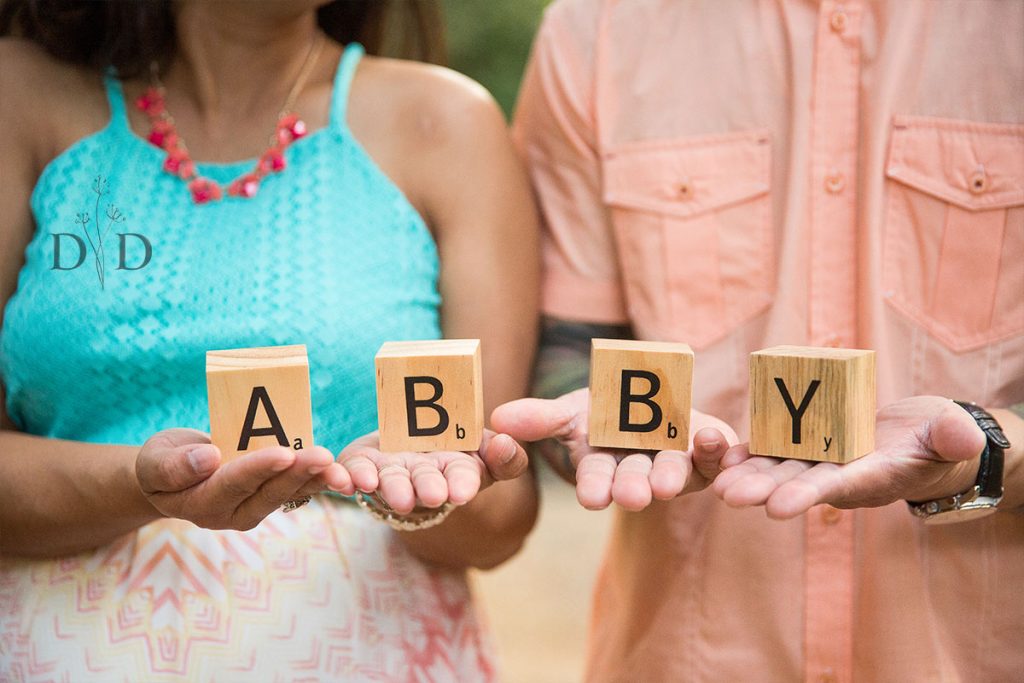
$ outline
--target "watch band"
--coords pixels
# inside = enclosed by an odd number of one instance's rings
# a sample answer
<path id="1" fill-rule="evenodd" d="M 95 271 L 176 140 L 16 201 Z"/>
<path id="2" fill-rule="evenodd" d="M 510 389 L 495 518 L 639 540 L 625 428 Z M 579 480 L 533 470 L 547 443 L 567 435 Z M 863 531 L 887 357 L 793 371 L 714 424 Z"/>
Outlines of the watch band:
<path id="1" fill-rule="evenodd" d="M 1010 444 L 999 424 L 991 414 L 983 408 L 973 403 L 954 401 L 973 417 L 986 436 L 986 445 L 980 459 L 978 475 L 975 483 L 980 497 L 999 498 L 1003 495 L 1003 470 L 1005 449 L 1009 448 Z"/>

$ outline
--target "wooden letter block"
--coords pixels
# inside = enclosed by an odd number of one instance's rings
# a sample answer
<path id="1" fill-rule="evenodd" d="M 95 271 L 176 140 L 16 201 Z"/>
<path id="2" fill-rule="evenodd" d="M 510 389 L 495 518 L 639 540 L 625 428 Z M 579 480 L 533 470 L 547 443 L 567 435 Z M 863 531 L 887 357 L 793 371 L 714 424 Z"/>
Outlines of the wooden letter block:
<path id="1" fill-rule="evenodd" d="M 307 354 L 305 345 L 286 346 L 210 351 L 206 355 L 206 367 L 212 443 L 219 448 L 225 461 L 257 449 L 278 445 L 298 449 L 313 445 L 311 400 Z"/>
<path id="2" fill-rule="evenodd" d="M 875 351 L 864 350 L 789 346 L 778 346 L 750 354 L 750 384 L 751 418 L 750 453 L 759 455 L 839 463 L 846 463 L 873 451 L 876 398 L 875 369 Z"/>
<path id="3" fill-rule="evenodd" d="M 424 341 L 388 342 L 382 345 L 375 358 L 377 384 L 378 418 L 381 450 L 387 452 L 413 451 L 424 452 L 443 450 L 470 451 L 480 449 L 484 424 L 480 341 L 476 340 L 432 340 Z"/>
<path id="4" fill-rule="evenodd" d="M 622 448 L 634 450 L 687 450 L 689 443 L 689 424 L 694 356 L 689 345 L 678 343 L 600 339 L 592 339 L 589 426 L 589 445 L 596 447 Z"/>

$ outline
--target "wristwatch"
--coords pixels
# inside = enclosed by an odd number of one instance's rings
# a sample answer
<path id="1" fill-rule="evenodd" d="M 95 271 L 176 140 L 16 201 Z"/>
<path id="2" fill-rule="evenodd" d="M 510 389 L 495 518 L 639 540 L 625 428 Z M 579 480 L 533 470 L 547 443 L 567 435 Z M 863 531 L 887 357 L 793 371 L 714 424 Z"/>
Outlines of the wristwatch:
<path id="1" fill-rule="evenodd" d="M 1010 443 L 995 418 L 983 408 L 973 403 L 955 401 L 973 417 L 986 436 L 986 446 L 980 457 L 979 470 L 973 489 L 942 499 L 920 502 L 908 502 L 911 512 L 928 524 L 940 524 L 965 521 L 981 518 L 995 512 L 1003 494 L 1003 473 L 1004 451 L 1010 447 Z"/>

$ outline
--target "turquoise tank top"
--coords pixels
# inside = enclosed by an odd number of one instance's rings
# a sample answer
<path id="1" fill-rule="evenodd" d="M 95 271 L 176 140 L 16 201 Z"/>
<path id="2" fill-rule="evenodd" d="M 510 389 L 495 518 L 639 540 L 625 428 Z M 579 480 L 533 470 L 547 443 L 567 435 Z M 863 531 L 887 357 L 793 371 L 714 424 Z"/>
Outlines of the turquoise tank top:
<path id="1" fill-rule="evenodd" d="M 206 350 L 305 343 L 309 356 L 315 441 L 337 453 L 355 437 L 376 429 L 374 355 L 383 341 L 439 338 L 438 250 L 422 218 L 358 143 L 346 124 L 346 96 L 363 48 L 353 43 L 345 49 L 336 72 L 329 125 L 296 141 L 286 150 L 286 170 L 265 179 L 253 199 L 231 198 L 205 205 L 193 205 L 186 183 L 162 170 L 163 152 L 130 130 L 120 83 L 110 75 L 105 81 L 112 117 L 106 128 L 78 141 L 45 166 L 30 200 L 37 231 L 27 248 L 16 291 L 8 301 L 0 336 L 0 373 L 6 389 L 6 411 L 22 431 L 42 436 L 100 443 L 139 444 L 159 430 L 175 426 L 209 430 L 205 372 Z M 253 159 L 227 164 L 199 163 L 198 174 L 226 184 L 255 165 Z M 100 248 L 93 232 L 97 215 L 106 234 Z M 94 243 L 86 239 L 80 221 L 87 212 Z M 103 287 L 95 254 L 103 254 Z"/>

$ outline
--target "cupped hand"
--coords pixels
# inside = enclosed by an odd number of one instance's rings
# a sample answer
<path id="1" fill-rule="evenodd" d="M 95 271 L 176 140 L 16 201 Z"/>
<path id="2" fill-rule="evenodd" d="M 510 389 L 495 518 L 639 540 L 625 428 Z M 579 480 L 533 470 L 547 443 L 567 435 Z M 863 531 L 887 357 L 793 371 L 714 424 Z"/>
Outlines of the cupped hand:
<path id="1" fill-rule="evenodd" d="M 285 447 L 272 447 L 254 451 L 222 464 L 220 450 L 210 443 L 207 435 L 192 429 L 170 429 L 154 434 L 142 447 L 136 459 L 136 475 L 142 492 L 157 511 L 164 516 L 184 519 L 209 529 L 251 529 L 285 502 L 328 489 L 348 495 L 355 491 L 346 470 L 336 463 L 330 451 L 319 446 L 296 451 Z"/>
<path id="2" fill-rule="evenodd" d="M 538 442 L 548 458 L 565 460 L 563 469 L 575 471 L 577 498 L 583 507 L 594 510 L 604 509 L 613 501 L 626 509 L 636 511 L 646 508 L 654 499 L 666 500 L 705 488 L 720 472 L 719 461 L 736 438 L 731 428 L 719 419 L 696 411 L 691 411 L 691 431 L 694 435 L 690 450 L 667 450 L 654 453 L 589 447 L 588 439 L 589 390 L 584 388 L 554 399 L 522 399 L 499 406 L 492 414 L 492 423 L 496 428 L 522 441 Z"/>
<path id="3" fill-rule="evenodd" d="M 397 514 L 408 514 L 418 505 L 434 509 L 448 502 L 458 505 L 466 504 L 480 492 L 496 481 L 514 479 L 527 471 L 529 463 L 525 450 L 510 436 L 485 430 L 480 449 L 472 452 L 448 451 L 426 452 L 382 452 L 379 447 L 379 432 L 372 432 L 354 441 L 339 454 L 338 462 L 347 470 L 356 489 L 366 493 L 377 493 Z"/>
<path id="4" fill-rule="evenodd" d="M 933 396 L 919 396 L 899 401 L 879 410 L 876 416 L 875 449 L 864 457 L 843 465 L 751 456 L 746 443 L 731 449 L 722 462 L 727 469 L 715 480 L 713 490 L 728 504 L 735 507 L 764 505 L 769 518 L 784 519 L 798 516 L 817 504 L 826 503 L 839 508 L 879 507 L 900 500 L 923 501 L 949 496 L 970 489 L 977 475 L 978 457 L 985 447 L 985 436 L 969 414 L 950 400 Z"/>

